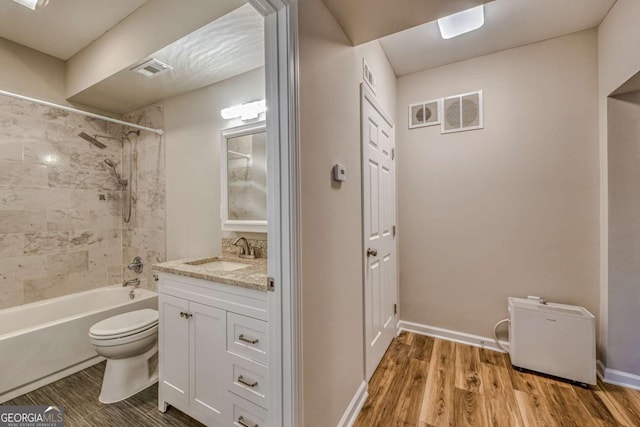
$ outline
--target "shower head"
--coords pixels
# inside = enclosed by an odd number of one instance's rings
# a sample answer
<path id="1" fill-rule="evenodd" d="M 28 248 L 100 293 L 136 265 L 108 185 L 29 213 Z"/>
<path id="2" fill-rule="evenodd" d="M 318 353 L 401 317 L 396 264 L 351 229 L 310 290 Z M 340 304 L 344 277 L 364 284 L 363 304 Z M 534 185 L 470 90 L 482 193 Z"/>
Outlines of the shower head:
<path id="1" fill-rule="evenodd" d="M 95 138 L 84 132 L 79 132 L 78 136 L 84 139 L 93 145 L 101 149 L 107 148 L 106 147 L 106 145 L 102 143 Z"/>
<path id="2" fill-rule="evenodd" d="M 104 161 L 104 162 L 111 171 L 111 172 L 115 177 L 117 181 L 120 185 L 124 187 L 128 185 L 128 181 L 127 179 L 123 179 L 119 173 L 118 173 L 115 162 L 108 158 L 107 157 Z"/>

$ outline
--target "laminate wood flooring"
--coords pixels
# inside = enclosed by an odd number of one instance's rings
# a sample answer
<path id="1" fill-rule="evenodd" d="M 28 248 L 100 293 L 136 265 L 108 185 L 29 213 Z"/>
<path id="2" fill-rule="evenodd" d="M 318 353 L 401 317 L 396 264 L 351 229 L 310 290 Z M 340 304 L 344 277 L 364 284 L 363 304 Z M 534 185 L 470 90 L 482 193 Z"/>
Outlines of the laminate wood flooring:
<path id="1" fill-rule="evenodd" d="M 620 426 L 640 427 L 640 392 L 599 382 L 587 389 L 544 375 L 520 372 L 512 368 L 507 354 L 405 332 L 402 332 L 391 344 L 369 383 L 369 395 L 355 423 L 355 427 L 381 427 L 404 426 L 431 427 L 449 426 L 586 427 Z"/>
<path id="2" fill-rule="evenodd" d="M 113 404 L 106 405 L 99 402 L 98 397 L 100 393 L 106 361 L 72 375 L 40 388 L 2 404 L 9 406 L 34 405 L 42 406 L 57 405 L 64 405 L 65 417 L 65 427 L 148 427 L 165 426 L 204 427 L 204 425 L 172 407 L 164 414 L 158 411 L 157 383 L 126 400 Z"/>

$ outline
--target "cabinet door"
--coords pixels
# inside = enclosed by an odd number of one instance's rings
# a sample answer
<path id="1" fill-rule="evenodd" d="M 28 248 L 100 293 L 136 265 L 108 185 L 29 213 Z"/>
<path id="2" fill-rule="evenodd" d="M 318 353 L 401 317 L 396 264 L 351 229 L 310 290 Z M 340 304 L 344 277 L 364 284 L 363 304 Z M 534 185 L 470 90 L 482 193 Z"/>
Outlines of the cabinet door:
<path id="1" fill-rule="evenodd" d="M 191 301 L 189 307 L 192 315 L 190 319 L 191 337 L 191 394 L 190 405 L 213 422 L 224 424 L 224 410 L 227 406 L 226 395 L 223 373 L 226 349 L 226 311 L 195 303 Z"/>
<path id="2" fill-rule="evenodd" d="M 159 397 L 161 402 L 181 404 L 187 406 L 189 399 L 189 320 L 186 314 L 188 310 L 188 301 L 176 297 L 159 294 L 160 325 L 159 334 L 159 362 L 160 366 L 159 377 L 160 384 Z"/>

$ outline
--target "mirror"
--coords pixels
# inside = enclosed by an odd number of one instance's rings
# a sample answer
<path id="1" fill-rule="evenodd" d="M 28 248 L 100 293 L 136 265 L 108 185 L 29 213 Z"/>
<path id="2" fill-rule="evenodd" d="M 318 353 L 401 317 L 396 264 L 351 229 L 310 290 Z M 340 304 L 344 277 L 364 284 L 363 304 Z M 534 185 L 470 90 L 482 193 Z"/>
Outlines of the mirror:
<path id="1" fill-rule="evenodd" d="M 253 124 L 231 128 L 222 131 L 222 192 L 221 214 L 222 224 L 222 231 L 267 232 L 267 190 L 266 135 L 265 121 L 261 121 Z"/>

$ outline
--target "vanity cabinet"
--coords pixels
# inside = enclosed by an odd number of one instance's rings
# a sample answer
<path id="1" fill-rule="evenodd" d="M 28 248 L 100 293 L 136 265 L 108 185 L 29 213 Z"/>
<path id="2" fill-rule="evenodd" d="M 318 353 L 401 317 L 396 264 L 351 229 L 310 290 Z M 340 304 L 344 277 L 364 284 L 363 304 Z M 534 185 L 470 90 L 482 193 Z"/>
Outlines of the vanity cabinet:
<path id="1" fill-rule="evenodd" d="M 209 426 L 265 427 L 268 420 L 270 372 L 268 366 L 268 353 L 269 341 L 267 323 L 267 299 L 266 292 L 219 284 L 213 282 L 170 274 L 160 273 L 159 278 L 159 408 L 164 412 L 171 405 Z"/>

